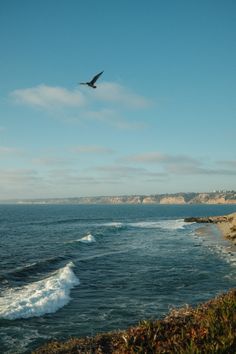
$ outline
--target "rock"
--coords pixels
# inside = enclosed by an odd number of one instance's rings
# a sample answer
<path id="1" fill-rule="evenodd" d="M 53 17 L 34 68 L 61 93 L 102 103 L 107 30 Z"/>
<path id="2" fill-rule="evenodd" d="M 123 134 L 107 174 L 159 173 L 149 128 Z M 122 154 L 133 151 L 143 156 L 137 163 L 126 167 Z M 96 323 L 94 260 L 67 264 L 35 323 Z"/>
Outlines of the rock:
<path id="1" fill-rule="evenodd" d="M 184 219 L 185 222 L 189 222 L 204 223 L 212 223 L 213 221 L 211 217 L 188 217 Z"/>

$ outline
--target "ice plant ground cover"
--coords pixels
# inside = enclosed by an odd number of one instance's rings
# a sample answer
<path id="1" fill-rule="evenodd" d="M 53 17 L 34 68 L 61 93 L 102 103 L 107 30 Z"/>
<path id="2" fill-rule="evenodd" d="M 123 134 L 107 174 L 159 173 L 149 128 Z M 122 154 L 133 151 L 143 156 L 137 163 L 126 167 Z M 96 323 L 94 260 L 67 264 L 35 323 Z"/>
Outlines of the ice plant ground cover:
<path id="1" fill-rule="evenodd" d="M 207 302 L 202 304 L 195 308 L 187 307 L 172 310 L 167 317 L 161 320 L 148 321 L 148 320 L 140 322 L 137 326 L 130 328 L 125 331 L 107 333 L 94 337 L 78 339 L 74 338 L 64 343 L 56 341 L 49 343 L 35 351 L 34 354 L 77 353 L 89 354 L 94 353 L 103 353 L 105 354 L 114 353 L 118 354 L 133 353 L 223 353 L 232 354 L 236 352 L 236 290 L 234 289 Z"/>

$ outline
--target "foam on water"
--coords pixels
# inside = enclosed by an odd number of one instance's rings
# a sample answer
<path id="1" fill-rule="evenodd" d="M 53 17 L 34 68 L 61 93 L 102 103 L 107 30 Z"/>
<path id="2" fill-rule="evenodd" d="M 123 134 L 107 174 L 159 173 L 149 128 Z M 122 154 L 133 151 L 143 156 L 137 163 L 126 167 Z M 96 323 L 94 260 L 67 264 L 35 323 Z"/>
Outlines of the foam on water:
<path id="1" fill-rule="evenodd" d="M 36 317 L 41 316 L 47 313 L 53 313 L 65 305 L 70 301 L 70 291 L 74 286 L 79 284 L 79 280 L 74 273 L 72 269 L 74 265 L 71 261 L 67 265 L 50 275 L 51 276 L 23 287 L 7 289 L 1 294 L 0 301 L 0 318 L 11 320 L 22 318 Z"/>
<path id="2" fill-rule="evenodd" d="M 86 243 L 91 243 L 96 242 L 96 241 L 93 235 L 89 234 L 87 235 L 77 241 L 81 242 Z"/>
<path id="3" fill-rule="evenodd" d="M 214 248 L 211 246 L 218 255 L 222 258 L 228 263 L 230 263 L 234 268 L 236 265 L 236 251 L 231 250 L 231 248 L 230 246 L 228 247 L 221 245 L 214 245 Z"/>
<path id="4" fill-rule="evenodd" d="M 185 222 L 184 223 L 184 219 L 180 219 L 176 220 L 168 220 L 152 221 L 148 221 L 132 223 L 129 223 L 129 226 L 133 227 L 142 228 L 155 228 L 168 229 L 172 230 L 183 229 L 186 225 L 190 224 Z"/>
<path id="5" fill-rule="evenodd" d="M 120 228 L 124 227 L 125 224 L 121 222 L 109 222 L 102 225 L 109 227 Z"/>

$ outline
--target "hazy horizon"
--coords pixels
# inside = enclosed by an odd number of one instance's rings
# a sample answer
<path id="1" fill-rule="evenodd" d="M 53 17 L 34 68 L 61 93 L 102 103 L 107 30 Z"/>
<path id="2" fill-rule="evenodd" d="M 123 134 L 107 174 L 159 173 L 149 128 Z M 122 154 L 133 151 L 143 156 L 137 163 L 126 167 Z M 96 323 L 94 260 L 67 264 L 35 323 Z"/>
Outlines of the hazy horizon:
<path id="1" fill-rule="evenodd" d="M 0 199 L 0 202 L 4 203 L 17 201 L 15 202 L 23 201 L 21 202 L 28 201 L 37 201 L 57 200 L 84 199 L 96 199 L 102 198 L 100 199 L 107 198 L 133 198 L 137 197 L 144 198 L 152 197 L 165 196 L 191 195 L 192 194 L 200 195 L 209 194 L 215 194 L 216 196 L 219 194 L 230 194 L 234 193 L 236 196 L 236 191 L 234 190 L 214 190 L 212 191 L 207 191 L 195 192 L 191 191 L 183 192 L 182 191 L 173 193 L 165 193 L 141 194 L 136 194 L 104 195 L 90 195 L 92 196 L 85 195 L 81 196 L 61 197 L 49 197 L 27 198 L 12 198 Z"/>

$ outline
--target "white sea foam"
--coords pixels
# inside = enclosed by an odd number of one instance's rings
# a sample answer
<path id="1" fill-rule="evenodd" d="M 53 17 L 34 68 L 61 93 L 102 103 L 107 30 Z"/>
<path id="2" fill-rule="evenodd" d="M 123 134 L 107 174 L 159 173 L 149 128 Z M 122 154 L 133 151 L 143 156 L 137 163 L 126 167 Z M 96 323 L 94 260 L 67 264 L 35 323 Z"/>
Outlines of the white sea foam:
<path id="1" fill-rule="evenodd" d="M 105 223 L 104 226 L 118 228 L 120 228 L 124 226 L 124 224 L 120 222 L 108 222 L 110 223 Z"/>
<path id="2" fill-rule="evenodd" d="M 188 223 L 184 222 L 184 219 L 180 219 L 176 220 L 167 220 L 153 221 L 148 221 L 132 223 L 129 224 L 130 226 L 140 228 L 157 228 L 174 230 L 179 229 L 183 229 L 187 224 Z"/>
<path id="3" fill-rule="evenodd" d="M 91 243 L 96 242 L 95 237 L 93 235 L 89 234 L 85 236 L 77 241 L 85 243 Z"/>
<path id="4" fill-rule="evenodd" d="M 12 320 L 20 318 L 38 317 L 48 313 L 53 313 L 65 305 L 70 301 L 70 291 L 74 286 L 79 284 L 79 280 L 74 273 L 72 269 L 74 265 L 71 261 L 66 266 L 51 274 L 51 276 L 39 281 L 30 284 L 23 287 L 8 289 L 1 294 L 0 301 L 0 318 Z"/>
<path id="5" fill-rule="evenodd" d="M 220 256 L 224 259 L 225 259 L 227 263 L 230 263 L 234 268 L 236 265 L 236 252 L 233 250 L 231 250 L 231 246 L 227 247 L 223 245 L 214 245 L 213 247 L 211 246 L 218 254 Z"/>

